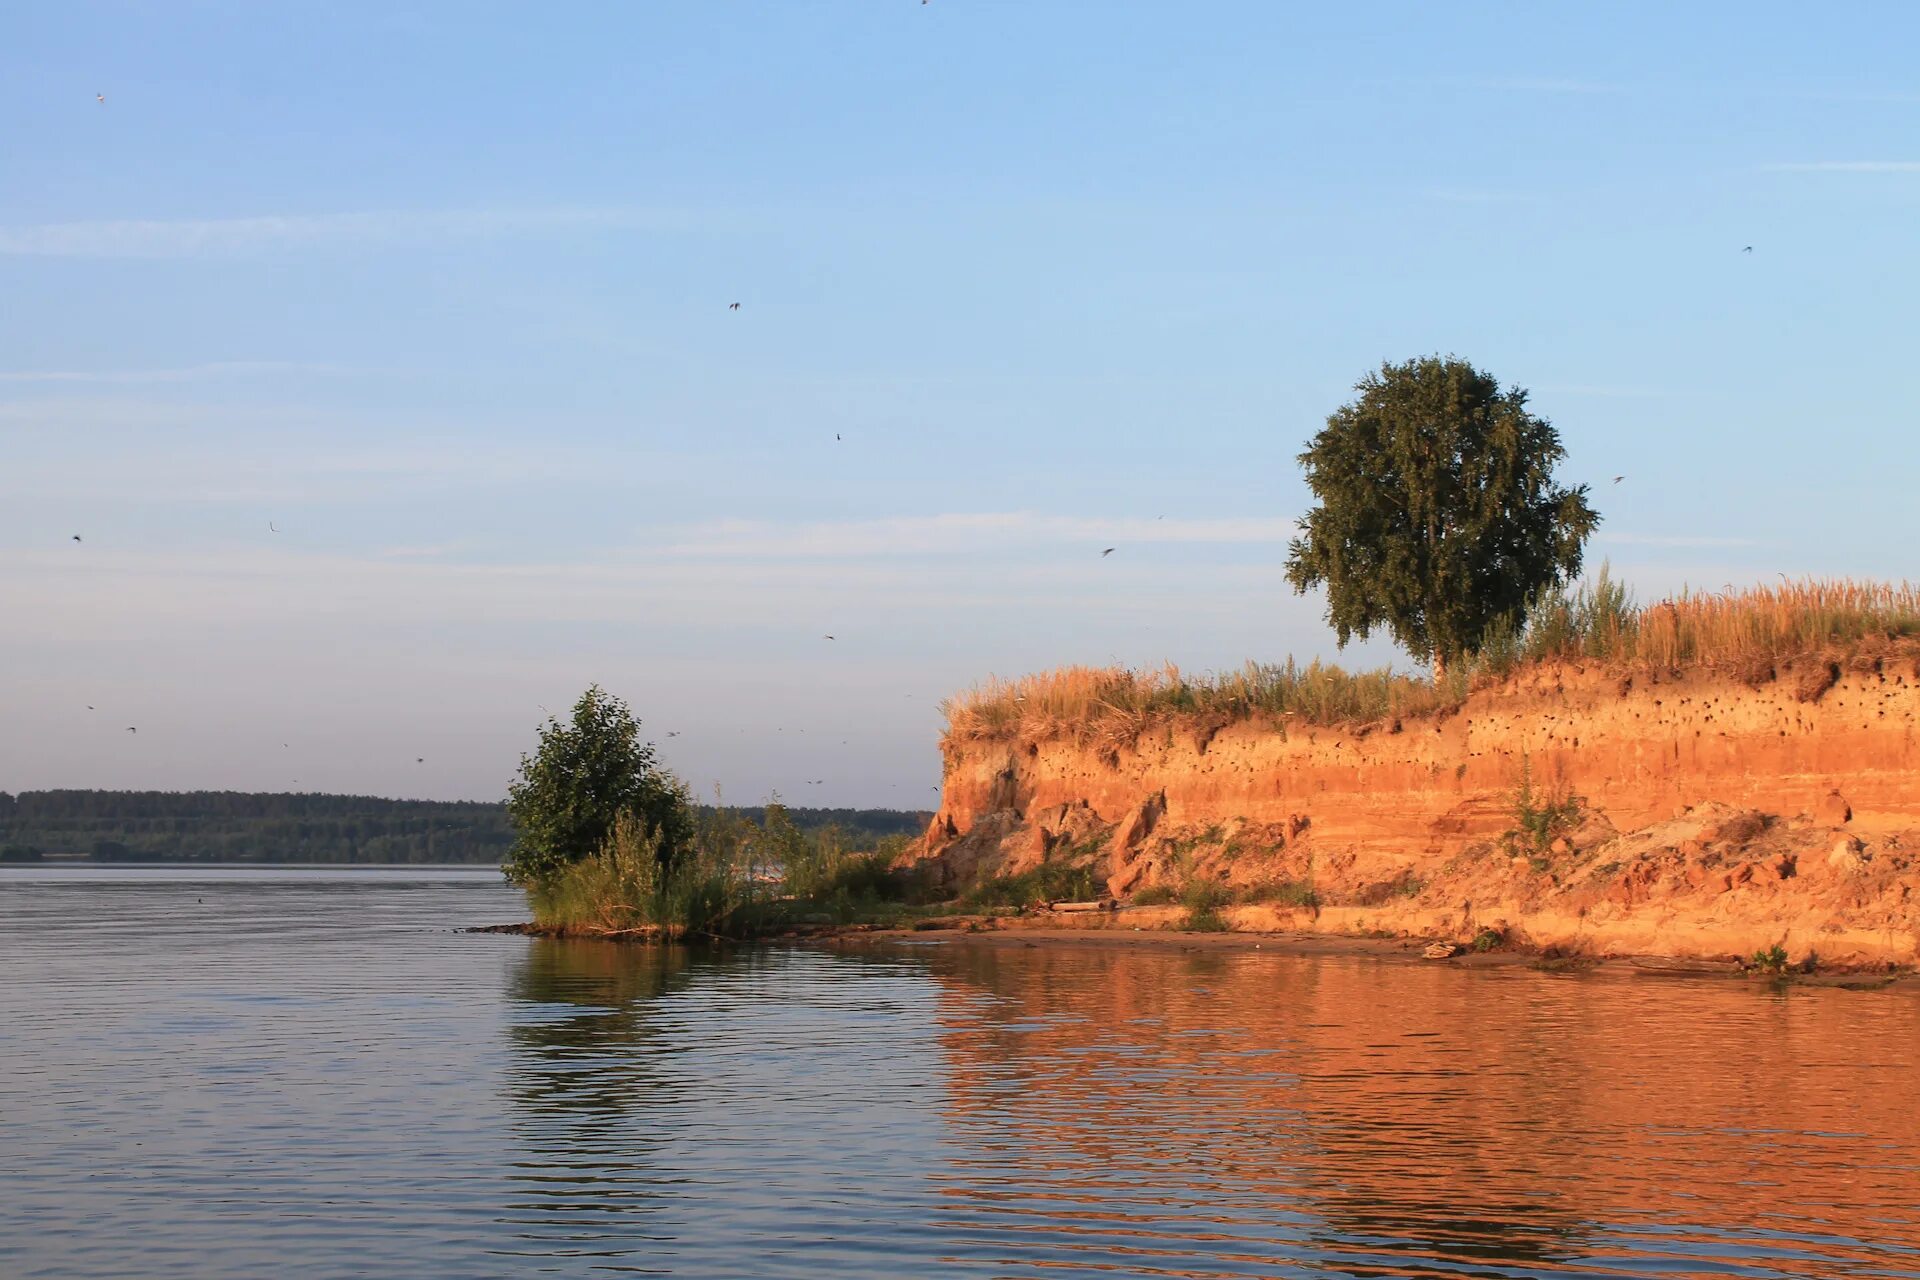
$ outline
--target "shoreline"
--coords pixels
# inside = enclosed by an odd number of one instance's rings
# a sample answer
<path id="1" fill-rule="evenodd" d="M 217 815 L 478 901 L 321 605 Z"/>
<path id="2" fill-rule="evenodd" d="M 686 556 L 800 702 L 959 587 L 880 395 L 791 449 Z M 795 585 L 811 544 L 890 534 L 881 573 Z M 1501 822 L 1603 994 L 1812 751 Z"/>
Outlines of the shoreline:
<path id="1" fill-rule="evenodd" d="M 1424 950 L 1441 939 L 1406 936 L 1387 937 L 1307 931 L 1196 931 L 1165 927 L 1078 927 L 1039 915 L 938 917 L 907 927 L 866 924 L 802 926 L 749 939 L 714 938 L 710 941 L 743 945 L 777 943 L 817 946 L 840 951 L 903 945 L 952 944 L 994 947 L 1111 948 L 1222 952 L 1251 952 L 1295 958 L 1364 958 L 1397 964 L 1450 966 L 1474 970 L 1522 969 L 1559 974 L 1613 973 L 1636 977 L 1735 980 L 1779 986 L 1831 987 L 1848 990 L 1920 990 L 1920 971 L 1908 969 L 1862 969 L 1775 973 L 1747 968 L 1734 958 L 1715 960 L 1659 955 L 1595 955 L 1511 945 L 1482 952 L 1459 946 L 1447 957 L 1428 957 Z M 554 940 L 656 945 L 686 940 L 665 939 L 657 929 L 602 930 L 550 928 L 526 922 L 468 928 L 464 932 L 514 935 Z"/>

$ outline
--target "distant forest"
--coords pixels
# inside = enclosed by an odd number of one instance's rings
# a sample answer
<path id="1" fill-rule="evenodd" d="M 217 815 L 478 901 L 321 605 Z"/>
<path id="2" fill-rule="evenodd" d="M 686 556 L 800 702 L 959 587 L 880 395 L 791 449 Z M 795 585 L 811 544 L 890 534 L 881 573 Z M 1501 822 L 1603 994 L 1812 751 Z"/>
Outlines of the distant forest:
<path id="1" fill-rule="evenodd" d="M 359 796 L 217 792 L 132 792 L 59 790 L 0 794 L 0 862 L 80 857 L 101 861 L 305 862 L 318 863 L 497 863 L 503 858 L 514 837 L 502 804 L 398 800 Z M 856 843 L 925 830 L 929 813 L 881 809 L 789 808 L 790 817 L 804 830 L 839 827 Z M 764 811 L 748 806 L 739 811 L 758 820 Z"/>

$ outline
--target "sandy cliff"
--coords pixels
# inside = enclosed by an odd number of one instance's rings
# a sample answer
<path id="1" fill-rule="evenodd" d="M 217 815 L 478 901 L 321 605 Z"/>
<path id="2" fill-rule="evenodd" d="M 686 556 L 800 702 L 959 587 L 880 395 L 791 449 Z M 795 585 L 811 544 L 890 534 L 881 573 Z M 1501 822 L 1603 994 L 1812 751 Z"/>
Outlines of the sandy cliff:
<path id="1" fill-rule="evenodd" d="M 1853 660 L 1803 659 L 1740 678 L 1720 671 L 1623 674 L 1574 666 L 1540 667 L 1432 718 L 1338 727 L 1169 720 L 1126 740 L 988 738 L 948 743 L 942 805 L 917 856 L 951 884 L 1026 870 L 1049 858 L 1095 859 L 1116 896 L 1210 880 L 1252 902 L 1225 911 L 1237 927 L 1303 927 L 1348 932 L 1387 930 L 1468 938 L 1491 927 L 1527 943 L 1593 952 L 1720 957 L 1776 946 L 1830 965 L 1914 964 L 1920 957 L 1920 867 L 1920 667 L 1907 655 Z M 1570 800 L 1564 821 L 1540 842 L 1512 836 L 1523 769 L 1540 800 Z"/>

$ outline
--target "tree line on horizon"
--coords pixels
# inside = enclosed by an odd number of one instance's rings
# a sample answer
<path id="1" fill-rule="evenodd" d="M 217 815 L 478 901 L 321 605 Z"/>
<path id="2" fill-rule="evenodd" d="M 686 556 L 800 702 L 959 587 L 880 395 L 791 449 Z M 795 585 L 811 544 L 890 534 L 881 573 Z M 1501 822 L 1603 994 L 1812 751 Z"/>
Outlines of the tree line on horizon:
<path id="1" fill-rule="evenodd" d="M 103 861 L 305 862 L 340 864 L 497 864 L 504 859 L 516 835 L 504 804 L 490 802 L 400 800 L 366 796 L 209 791 L 179 792 L 64 789 L 0 794 L 0 861 L 85 857 Z M 925 812 L 880 809 L 796 808 L 785 812 L 803 830 L 839 829 L 858 839 L 919 833 L 930 818 Z M 728 810 L 760 822 L 766 812 L 760 805 Z"/>

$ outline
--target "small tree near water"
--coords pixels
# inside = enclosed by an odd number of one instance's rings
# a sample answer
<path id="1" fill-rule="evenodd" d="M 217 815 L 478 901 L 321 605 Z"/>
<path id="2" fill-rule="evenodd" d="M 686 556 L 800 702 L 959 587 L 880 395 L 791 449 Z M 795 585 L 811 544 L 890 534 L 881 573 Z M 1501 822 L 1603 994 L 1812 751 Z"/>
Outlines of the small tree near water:
<path id="1" fill-rule="evenodd" d="M 1491 628 L 1523 626 L 1531 602 L 1579 574 L 1584 542 L 1599 521 L 1583 486 L 1561 487 L 1551 473 L 1565 453 L 1553 425 L 1526 409 L 1527 394 L 1456 358 L 1434 356 L 1385 365 L 1355 385 L 1360 397 L 1335 411 L 1299 458 L 1317 503 L 1303 520 L 1303 535 L 1290 543 L 1287 576 L 1298 593 L 1324 584 L 1339 645 L 1383 627 L 1408 651 L 1432 662 L 1436 679 L 1451 660 L 1477 652 Z"/>
<path id="2" fill-rule="evenodd" d="M 640 740 L 640 725 L 624 702 L 593 685 L 576 702 L 568 722 L 550 718 L 542 728 L 537 752 L 522 757 L 520 777 L 510 788 L 506 807 L 517 836 L 502 869 L 509 879 L 523 886 L 537 886 L 565 867 L 603 849 L 620 818 L 628 816 L 659 837 L 653 847 L 663 865 L 671 865 L 691 840 L 692 818 L 685 790 L 657 761 L 654 746 Z"/>

